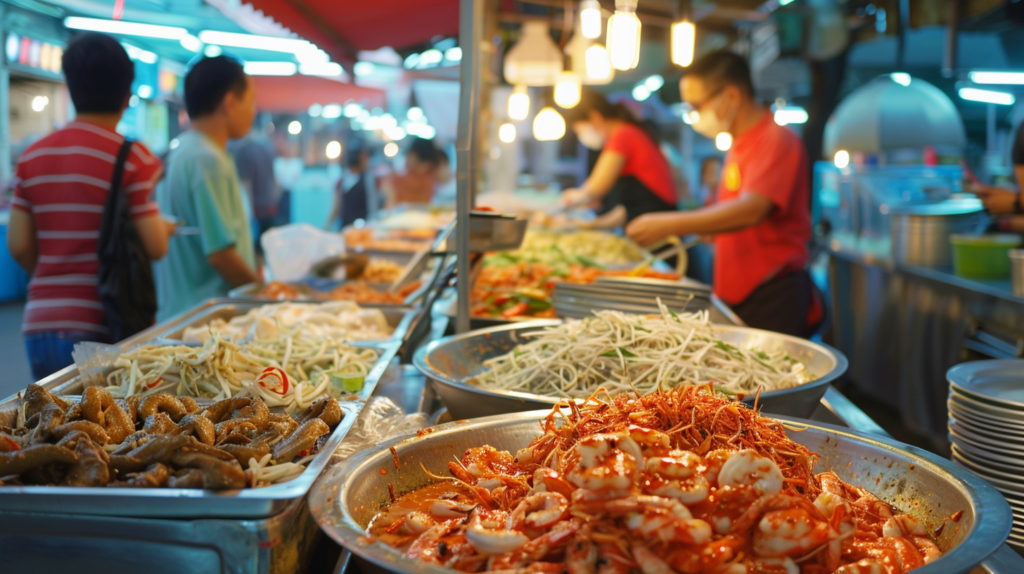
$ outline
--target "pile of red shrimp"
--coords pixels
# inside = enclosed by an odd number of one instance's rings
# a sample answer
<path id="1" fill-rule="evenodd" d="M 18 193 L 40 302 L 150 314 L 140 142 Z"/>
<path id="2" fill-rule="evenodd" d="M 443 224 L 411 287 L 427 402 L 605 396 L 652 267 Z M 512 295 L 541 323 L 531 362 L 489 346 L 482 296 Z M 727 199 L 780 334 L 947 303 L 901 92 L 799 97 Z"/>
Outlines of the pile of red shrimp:
<path id="1" fill-rule="evenodd" d="M 566 409 L 555 408 L 540 424 L 544 433 L 514 455 L 485 446 L 468 450 L 460 461 L 449 463 L 452 476 L 402 496 L 376 516 L 368 527 L 371 537 L 404 551 L 408 557 L 467 572 L 574 574 L 901 574 L 930 562 L 942 555 L 929 533 L 915 518 L 901 514 L 868 492 L 845 483 L 832 473 L 813 474 L 814 453 L 789 439 L 783 424 L 703 387 L 684 387 L 646 396 L 595 397 Z"/>

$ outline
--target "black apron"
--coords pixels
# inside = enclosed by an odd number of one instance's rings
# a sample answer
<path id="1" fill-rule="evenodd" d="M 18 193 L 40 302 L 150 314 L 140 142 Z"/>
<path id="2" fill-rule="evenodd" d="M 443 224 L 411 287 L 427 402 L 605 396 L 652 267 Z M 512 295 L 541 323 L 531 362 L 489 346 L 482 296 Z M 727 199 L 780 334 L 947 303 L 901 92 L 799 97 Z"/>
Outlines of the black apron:
<path id="1" fill-rule="evenodd" d="M 627 223 L 646 213 L 670 211 L 676 211 L 678 207 L 665 201 L 634 176 L 622 176 L 617 181 L 614 189 L 617 189 L 619 202 L 626 209 L 626 219 Z"/>

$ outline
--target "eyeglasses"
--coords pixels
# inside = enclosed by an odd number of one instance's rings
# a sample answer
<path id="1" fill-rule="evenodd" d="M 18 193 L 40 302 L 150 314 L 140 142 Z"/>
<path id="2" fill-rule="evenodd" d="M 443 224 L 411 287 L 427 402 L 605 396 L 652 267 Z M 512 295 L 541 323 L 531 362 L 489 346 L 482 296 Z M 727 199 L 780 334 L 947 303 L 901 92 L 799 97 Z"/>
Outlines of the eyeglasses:
<path id="1" fill-rule="evenodd" d="M 726 85 L 722 85 L 706 97 L 705 97 L 703 101 L 697 104 L 690 104 L 683 101 L 683 118 L 685 123 L 692 124 L 699 120 L 700 112 L 705 106 L 716 98 L 725 89 Z"/>

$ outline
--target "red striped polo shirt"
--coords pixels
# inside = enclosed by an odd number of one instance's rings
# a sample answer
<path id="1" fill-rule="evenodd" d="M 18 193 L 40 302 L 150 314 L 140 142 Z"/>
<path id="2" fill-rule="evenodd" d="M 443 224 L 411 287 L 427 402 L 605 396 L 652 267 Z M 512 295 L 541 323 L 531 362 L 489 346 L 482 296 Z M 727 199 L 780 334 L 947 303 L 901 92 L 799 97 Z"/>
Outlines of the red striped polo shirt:
<path id="1" fill-rule="evenodd" d="M 85 122 L 74 122 L 30 146 L 19 159 L 16 174 L 13 207 L 31 213 L 35 225 L 38 248 L 38 262 L 29 285 L 23 327 L 24 333 L 67 330 L 82 330 L 105 334 L 107 330 L 97 288 L 99 265 L 97 251 L 102 215 L 117 154 L 124 138 L 115 132 Z M 128 194 L 132 218 L 139 218 L 159 214 L 158 205 L 149 198 L 163 171 L 161 161 L 140 143 L 134 143 L 125 165 L 122 191 Z"/>

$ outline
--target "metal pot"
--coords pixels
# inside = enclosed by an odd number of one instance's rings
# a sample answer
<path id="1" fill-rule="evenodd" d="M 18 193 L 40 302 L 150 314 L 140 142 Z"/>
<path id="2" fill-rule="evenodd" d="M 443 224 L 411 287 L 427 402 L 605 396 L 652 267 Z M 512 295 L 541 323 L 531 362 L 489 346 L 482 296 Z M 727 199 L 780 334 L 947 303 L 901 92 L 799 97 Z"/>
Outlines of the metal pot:
<path id="1" fill-rule="evenodd" d="M 791 439 L 820 454 L 814 472 L 833 471 L 850 484 L 860 486 L 922 521 L 931 530 L 956 511 L 963 511 L 958 522 L 947 524 L 937 542 L 945 555 L 918 570 L 914 574 L 965 574 L 1001 546 L 1010 532 L 1012 517 L 1009 505 L 996 490 L 974 475 L 933 454 L 891 440 L 830 426 L 791 419 L 807 429 L 788 433 Z M 537 422 L 551 411 L 545 410 L 446 424 L 420 436 L 397 438 L 353 456 L 322 477 L 310 497 L 310 509 L 325 533 L 364 561 L 380 568 L 365 571 L 401 574 L 451 574 L 455 571 L 409 558 L 390 547 L 365 539 L 365 528 L 370 519 L 389 501 L 389 483 L 399 496 L 434 481 L 426 472 L 442 475 L 448 474 L 448 462 L 462 455 L 467 448 L 488 444 L 514 453 L 542 432 Z"/>
<path id="2" fill-rule="evenodd" d="M 892 208 L 890 215 L 890 229 L 893 260 L 899 264 L 929 267 L 945 267 L 951 265 L 951 249 L 949 238 L 951 234 L 972 233 L 976 228 L 983 210 L 981 202 L 975 199 L 959 199 L 930 203 L 910 203 Z"/>

